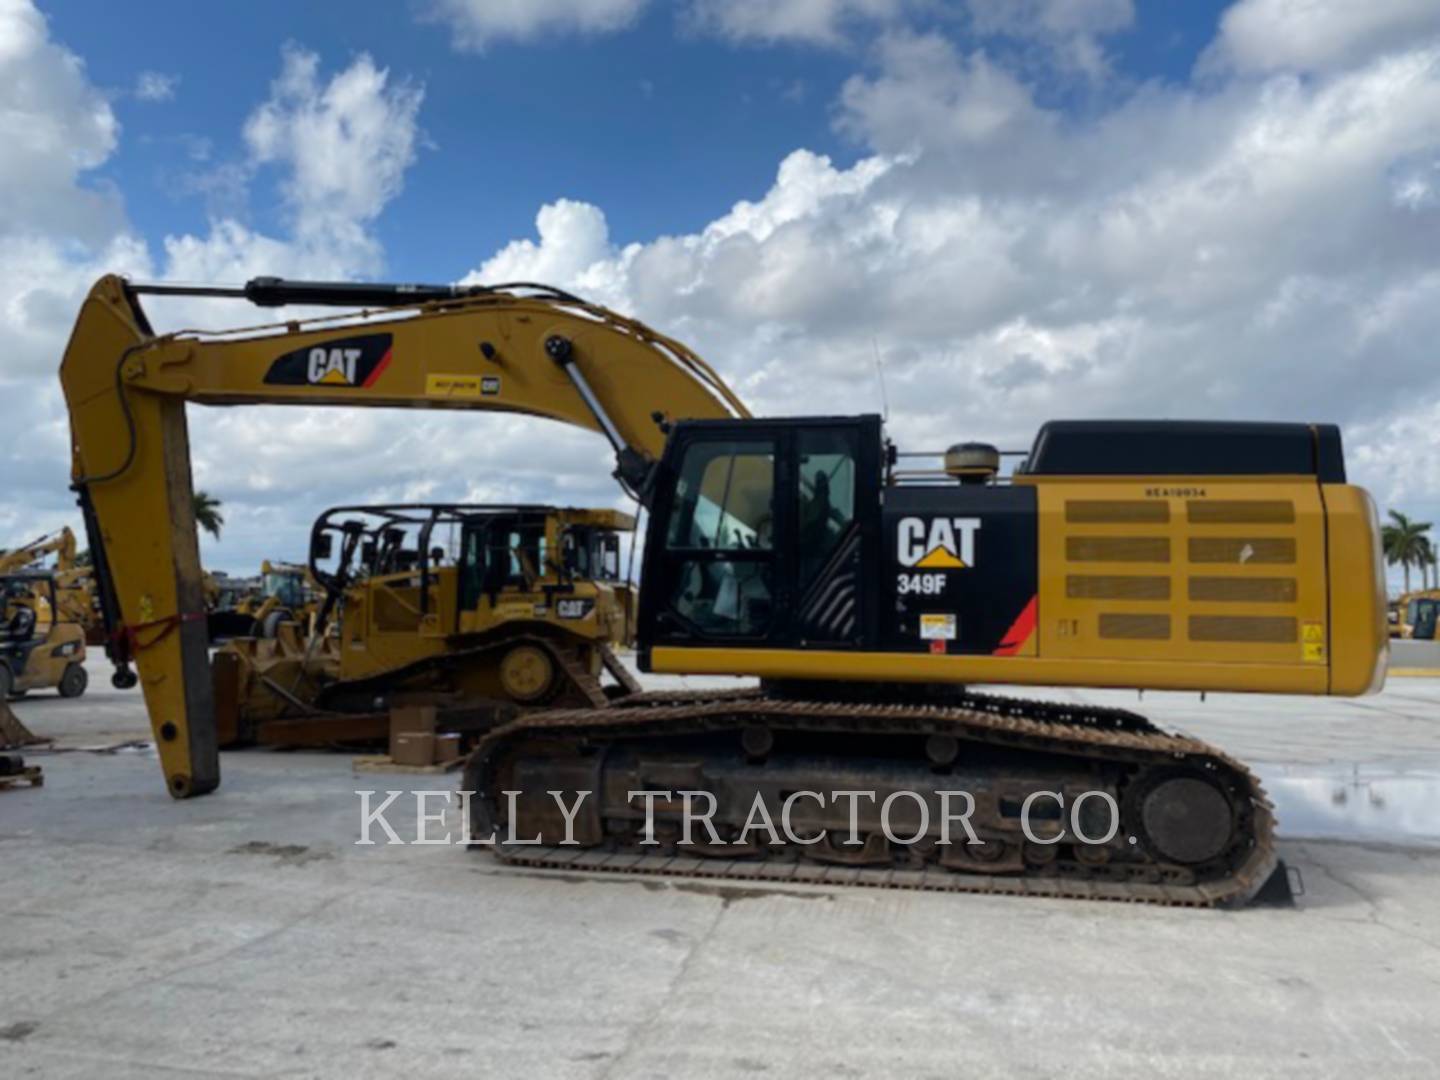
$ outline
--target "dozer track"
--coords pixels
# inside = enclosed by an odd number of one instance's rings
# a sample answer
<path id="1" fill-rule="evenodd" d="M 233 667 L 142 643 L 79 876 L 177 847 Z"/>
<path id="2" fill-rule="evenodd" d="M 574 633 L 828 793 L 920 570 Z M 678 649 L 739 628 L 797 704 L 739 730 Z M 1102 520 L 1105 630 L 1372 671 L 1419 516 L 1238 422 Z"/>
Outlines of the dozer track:
<path id="1" fill-rule="evenodd" d="M 604 708 L 611 703 L 612 694 L 625 695 L 639 687 L 605 644 L 599 646 L 602 664 L 617 681 L 608 689 L 590 672 L 575 648 L 542 634 L 513 634 L 478 645 L 426 658 L 374 675 L 324 684 L 308 702 L 266 675 L 258 676 L 259 685 L 290 707 L 290 713 L 259 719 L 240 717 L 239 658 L 227 660 L 224 650 L 216 655 L 216 666 L 229 663 L 233 669 L 217 677 L 217 700 L 229 702 L 234 715 L 220 724 L 230 744 L 258 742 L 286 745 L 326 745 L 386 738 L 388 714 L 380 705 L 392 694 L 426 690 L 425 680 L 468 665 L 500 662 L 508 651 L 524 645 L 543 653 L 554 669 L 553 685 L 532 704 L 502 698 L 488 699 L 469 698 L 446 709 L 446 723 L 462 723 L 465 731 L 484 730 L 508 722 L 527 708 Z"/>
<path id="2" fill-rule="evenodd" d="M 366 677 L 335 681 L 322 688 L 319 697 L 320 704 L 348 695 L 367 694 L 382 694 L 409 681 L 440 674 L 480 662 L 497 662 L 507 653 L 520 646 L 530 646 L 544 653 L 554 667 L 557 678 L 552 689 L 546 696 L 547 701 L 565 704 L 586 704 L 597 709 L 610 703 L 599 681 L 581 665 L 574 649 L 541 634 L 523 633 L 509 635 L 476 645 L 415 660 L 408 664 Z"/>
<path id="3" fill-rule="evenodd" d="M 1253 898 L 1277 869 L 1272 809 L 1256 777 L 1214 746 L 1157 729 L 1146 718 L 1124 710 L 961 693 L 940 704 L 803 700 L 759 690 L 631 694 L 602 709 L 535 711 L 485 735 L 465 768 L 471 803 L 471 842 L 492 845 L 498 858 L 513 865 L 588 871 L 1128 901 L 1182 906 L 1238 906 Z M 832 839 L 813 845 L 735 842 L 755 794 L 763 795 L 773 813 L 788 792 L 872 790 L 970 791 L 976 800 L 972 821 L 981 844 L 935 845 L 932 831 L 911 843 L 893 843 L 875 825 L 872 803 L 850 846 Z M 1073 796 L 1085 790 L 1109 791 L 1120 809 L 1119 831 L 1106 845 L 1064 841 L 1042 846 L 1024 838 L 1017 809 L 1028 792 L 1050 789 L 1066 794 L 1066 821 L 1032 820 L 1032 830 L 1042 840 L 1068 825 Z M 677 844 L 681 789 L 716 792 L 719 846 L 696 827 L 693 845 Z M 814 836 L 821 827 L 848 834 L 850 825 L 819 813 L 801 816 L 814 803 L 797 804 L 796 835 Z M 643 834 L 643 804 L 629 802 L 628 790 L 673 790 L 675 798 L 656 800 L 654 835 Z M 572 823 L 574 844 L 563 844 L 565 821 L 548 792 L 561 790 L 572 807 L 578 791 L 591 790 Z M 897 820 L 893 833 L 913 832 Z"/>

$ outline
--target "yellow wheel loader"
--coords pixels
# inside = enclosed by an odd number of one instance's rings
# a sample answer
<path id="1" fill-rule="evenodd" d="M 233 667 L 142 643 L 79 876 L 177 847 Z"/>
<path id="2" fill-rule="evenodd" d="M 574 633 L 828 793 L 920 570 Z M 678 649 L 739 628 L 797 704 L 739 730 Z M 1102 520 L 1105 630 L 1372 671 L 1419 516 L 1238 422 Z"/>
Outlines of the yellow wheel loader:
<path id="1" fill-rule="evenodd" d="M 21 696 L 33 690 L 56 689 L 61 697 L 71 698 L 83 695 L 89 678 L 85 669 L 85 636 L 82 626 L 66 620 L 59 604 L 54 578 L 49 573 L 18 571 L 0 575 L 0 692 L 0 698 Z"/>
<path id="2" fill-rule="evenodd" d="M 320 594 L 304 565 L 277 561 L 264 560 L 261 564 L 258 593 L 245 599 L 236 609 L 238 613 L 252 619 L 254 636 L 273 638 L 280 623 L 290 621 L 307 625 L 320 607 Z"/>
<path id="3" fill-rule="evenodd" d="M 448 729 L 486 727 L 540 705 L 604 705 L 615 689 L 636 689 L 610 648 L 629 643 L 634 596 L 619 574 L 620 533 L 633 529 L 633 518 L 617 511 L 429 504 L 335 508 L 321 515 L 312 530 L 310 566 L 299 569 L 325 591 L 314 626 L 289 619 L 277 620 L 265 635 L 231 639 L 213 658 L 215 704 L 221 746 L 252 742 L 291 745 L 346 743 L 386 738 L 388 705 L 421 697 L 445 705 Z M 601 684 L 605 672 L 615 681 L 610 688 Z"/>
<path id="4" fill-rule="evenodd" d="M 910 468 L 875 415 L 756 419 L 699 356 L 653 329 L 563 292 L 534 286 L 412 286 L 253 281 L 242 289 L 135 284 L 107 276 L 86 299 L 60 370 L 73 431 L 73 469 L 120 670 L 137 663 L 168 788 L 178 798 L 214 791 L 221 777 L 191 507 L 186 406 L 259 403 L 509 411 L 551 418 L 602 434 L 614 449 L 620 484 L 650 508 L 636 636 L 642 671 L 758 677 L 749 691 L 630 692 L 577 708 L 534 709 L 486 733 L 466 767 L 473 835 L 511 863 L 1205 905 L 1243 903 L 1284 876 L 1274 848 L 1272 810 L 1252 773 L 1214 746 L 1166 731 L 1133 711 L 981 693 L 985 684 L 1327 695 L 1366 695 L 1384 684 L 1388 643 L 1378 521 L 1368 493 L 1347 483 L 1339 429 L 1330 424 L 1093 420 L 1047 422 L 1006 471 L 994 446 L 959 442 L 936 468 Z M 346 314 L 229 332 L 154 334 L 141 306 L 145 295 L 179 292 L 278 305 L 333 305 Z M 954 843 L 955 811 L 965 795 L 967 836 Z M 536 679 L 528 662 L 514 672 L 520 688 Z"/>

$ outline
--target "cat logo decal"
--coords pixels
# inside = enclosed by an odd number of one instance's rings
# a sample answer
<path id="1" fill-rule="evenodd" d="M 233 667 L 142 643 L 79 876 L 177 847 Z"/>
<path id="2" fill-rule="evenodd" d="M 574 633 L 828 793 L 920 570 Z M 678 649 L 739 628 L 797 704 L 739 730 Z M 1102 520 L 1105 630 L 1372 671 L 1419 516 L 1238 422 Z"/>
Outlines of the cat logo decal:
<path id="1" fill-rule="evenodd" d="M 288 352 L 273 362 L 264 379 L 266 385 L 371 388 L 387 368 L 392 358 L 392 334 L 367 334 L 332 340 Z"/>
<path id="2" fill-rule="evenodd" d="M 934 518 L 904 517 L 898 522 L 897 555 L 901 565 L 908 568 L 931 570 L 967 569 L 975 566 L 975 540 L 982 523 L 976 517 Z"/>

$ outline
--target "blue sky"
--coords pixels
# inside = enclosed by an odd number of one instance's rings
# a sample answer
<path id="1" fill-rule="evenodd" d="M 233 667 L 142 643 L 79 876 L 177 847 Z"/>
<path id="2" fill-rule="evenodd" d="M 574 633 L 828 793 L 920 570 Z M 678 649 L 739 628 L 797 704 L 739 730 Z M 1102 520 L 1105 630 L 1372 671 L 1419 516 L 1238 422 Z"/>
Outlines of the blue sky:
<path id="1" fill-rule="evenodd" d="M 349 279 L 546 281 L 639 317 L 695 347 L 760 415 L 850 413 L 877 408 L 875 353 L 884 359 L 893 437 L 906 449 L 936 449 L 965 438 L 1023 447 L 1051 417 L 1312 419 L 1342 425 L 1351 473 L 1384 506 L 1440 521 L 1440 129 L 1440 5 L 1433 0 L 1238 0 L 1176 3 L 1135 0 L 408 0 L 404 3 L 116 3 L 0 0 L 0 398 L 0 461 L 11 498 L 0 502 L 0 547 L 77 520 L 66 485 L 69 433 L 54 371 L 80 300 L 97 275 L 235 283 L 255 274 Z M 595 437 L 521 418 L 376 411 L 191 408 L 194 476 L 227 507 L 225 538 L 201 543 L 207 566 L 247 572 L 263 558 L 299 558 L 313 517 L 328 504 L 426 499 L 619 505 Z M 220 305 L 154 304 L 158 325 L 244 326 L 254 313 Z"/>
<path id="2" fill-rule="evenodd" d="M 331 70 L 367 52 L 396 77 L 424 85 L 421 124 L 426 144 L 378 228 L 392 275 L 415 280 L 458 276 L 473 264 L 476 251 L 490 251 L 528 230 L 538 205 L 563 196 L 604 206 L 614 239 L 621 244 L 687 231 L 724 213 L 739 198 L 758 198 L 771 183 L 777 162 L 795 147 L 807 147 L 845 166 L 863 156 L 865 147 L 833 129 L 835 95 L 866 60 L 862 42 L 831 49 L 808 43 L 737 43 L 685 29 L 674 6 L 654 4 L 624 33 L 589 36 L 557 30 L 538 41 L 498 41 L 481 54 L 455 51 L 446 25 L 415 19 L 416 6 L 401 3 L 303 4 L 257 0 L 237 5 L 150 0 L 141 19 L 128 5 L 95 2 L 52 5 L 46 9 L 55 34 L 83 56 L 93 82 L 124 94 L 142 70 L 177 78 L 174 99 L 157 103 L 120 95 L 115 108 L 126 135 L 119 151 L 95 176 L 118 184 L 134 224 L 156 243 L 168 233 L 203 230 L 212 211 L 241 212 L 259 229 L 280 229 L 284 210 L 274 195 L 275 169 L 259 175 L 243 207 L 195 191 L 196 181 L 217 166 L 243 158 L 240 129 L 288 43 L 316 51 Z M 1141 5 L 1131 26 L 1111 39 L 1117 81 L 1183 81 L 1215 31 L 1223 3 Z M 1117 89 L 1052 78 L 1040 84 L 1045 98 L 1079 114 Z M 925 11 L 914 26 L 941 28 L 962 43 L 970 40 L 961 11 Z M 984 44 L 1001 55 L 1021 52 L 1025 43 L 990 37 Z"/>

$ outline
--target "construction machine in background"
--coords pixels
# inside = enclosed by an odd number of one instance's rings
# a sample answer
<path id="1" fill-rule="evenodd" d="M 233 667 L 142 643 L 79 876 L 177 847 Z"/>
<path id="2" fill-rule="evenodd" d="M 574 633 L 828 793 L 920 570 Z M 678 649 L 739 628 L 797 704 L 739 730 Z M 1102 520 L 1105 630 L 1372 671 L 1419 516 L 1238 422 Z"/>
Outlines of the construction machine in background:
<path id="1" fill-rule="evenodd" d="M 635 526 L 630 515 L 608 510 L 420 504 L 342 507 L 321 514 L 312 531 L 310 565 L 300 569 L 324 591 L 313 625 L 285 619 L 263 636 L 231 639 L 213 658 L 215 708 L 221 746 L 255 742 L 278 745 L 321 745 L 386 739 L 388 709 L 394 702 L 423 700 L 443 706 L 446 730 L 486 729 L 536 706 L 604 705 L 611 694 L 638 689 L 611 649 L 629 644 L 634 615 L 634 593 L 620 575 L 620 536 Z"/>
<path id="2" fill-rule="evenodd" d="M 70 569 L 76 564 L 77 554 L 76 538 L 68 526 L 55 532 L 46 534 L 18 548 L 0 553 L 0 573 L 36 568 L 46 558 L 52 554 L 56 556 L 56 566 L 60 569 Z"/>
<path id="3" fill-rule="evenodd" d="M 904 469 L 877 416 L 757 420 L 688 348 L 630 319 L 542 287 L 336 285 L 257 280 L 241 290 L 135 285 L 111 276 L 95 285 L 78 319 L 61 371 L 73 431 L 74 470 L 119 665 L 138 664 L 168 786 L 177 798 L 206 793 L 219 784 L 216 713 L 207 665 L 190 499 L 185 404 L 280 403 L 511 411 L 552 418 L 606 435 L 622 486 L 650 508 L 636 637 L 643 671 L 758 676 L 754 690 L 620 694 L 606 703 L 528 712 L 486 733 L 466 769 L 476 839 L 507 834 L 528 843 L 498 847 L 502 859 L 537 864 L 948 888 L 1210 905 L 1252 898 L 1277 870 L 1271 809 L 1253 775 L 1214 746 L 1160 730 L 1137 712 L 978 693 L 984 683 L 1358 696 L 1381 686 L 1388 652 L 1378 524 L 1369 495 L 1346 482 L 1340 435 L 1333 425 L 1157 422 L 1049 422 L 1007 478 L 992 446 L 961 443 L 936 470 Z M 144 295 L 176 291 L 278 304 L 381 308 L 245 331 L 154 335 L 140 303 Z M 1040 797 L 1071 808 L 1090 794 L 1086 816 L 1108 803 L 1117 816 L 1108 834 L 1087 816 L 1027 824 L 1026 809 Z M 974 844 L 940 844 L 945 792 L 971 795 Z M 756 802 L 811 841 L 754 842 L 747 825 Z M 712 830 L 681 847 L 684 814 L 695 792 L 709 794 Z M 800 795 L 866 790 L 870 801 L 850 804 L 852 843 L 832 839 L 846 811 Z M 886 810 L 912 807 L 914 834 L 900 841 L 883 829 Z M 629 792 L 651 790 L 654 832 Z"/>
<path id="4" fill-rule="evenodd" d="M 208 635 L 212 643 L 219 643 L 234 637 L 251 636 L 257 632 L 256 623 L 252 613 L 259 605 L 260 577 L 235 577 L 221 571 L 205 571 L 202 575 L 202 592 L 207 618 Z"/>
<path id="5" fill-rule="evenodd" d="M 15 752 L 33 745 L 46 744 L 49 740 L 37 737 L 19 719 L 10 708 L 4 696 L 0 694 L 0 792 L 21 783 L 33 787 L 43 786 L 43 771 L 39 766 L 28 765 L 23 757 Z"/>
<path id="6" fill-rule="evenodd" d="M 319 591 L 308 577 L 305 565 L 264 560 L 256 577 L 236 578 L 222 572 L 203 572 L 202 579 L 209 635 L 213 643 L 232 638 L 255 636 L 273 638 L 281 622 L 296 621 L 306 625 L 319 608 Z"/>
<path id="7" fill-rule="evenodd" d="M 1392 638 L 1423 640 L 1435 640 L 1437 632 L 1437 625 L 1440 621 L 1440 589 L 1423 589 L 1404 593 L 1389 605 L 1389 631 Z"/>
<path id="8" fill-rule="evenodd" d="M 36 599 L 40 605 L 56 604 L 62 620 L 80 626 L 88 644 L 97 645 L 103 642 L 103 624 L 94 595 L 90 569 L 80 561 L 75 535 L 67 525 L 56 532 L 43 535 L 26 545 L 0 555 L 0 574 L 21 571 L 46 571 L 52 575 L 53 593 L 43 589 Z M 54 561 L 47 569 L 42 563 L 51 555 L 56 556 Z"/>
<path id="9" fill-rule="evenodd" d="M 56 689 L 62 697 L 71 698 L 83 695 L 89 678 L 85 669 L 85 635 L 82 627 L 66 618 L 60 604 L 54 576 L 44 571 L 12 571 L 0 574 L 0 699 L 23 695 L 33 690 Z"/>
<path id="10" fill-rule="evenodd" d="M 265 560 L 261 563 L 259 592 L 240 605 L 239 612 L 250 617 L 254 624 L 254 633 L 262 637 L 274 637 L 280 623 L 292 620 L 306 626 L 319 609 L 320 593 L 303 564 Z"/>

